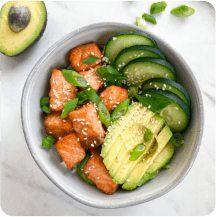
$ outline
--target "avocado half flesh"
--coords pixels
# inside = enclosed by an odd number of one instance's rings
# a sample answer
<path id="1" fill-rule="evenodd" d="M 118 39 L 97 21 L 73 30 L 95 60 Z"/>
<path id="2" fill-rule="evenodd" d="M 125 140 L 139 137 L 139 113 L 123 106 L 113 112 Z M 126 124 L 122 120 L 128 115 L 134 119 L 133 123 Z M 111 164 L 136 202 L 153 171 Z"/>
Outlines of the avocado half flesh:
<path id="1" fill-rule="evenodd" d="M 46 27 L 47 19 L 47 14 L 45 5 L 43 1 L 9 1 L 2 6 L 0 14 L 0 52 L 8 56 L 13 56 L 17 55 L 21 53 L 39 40 L 43 33 Z M 22 19 L 23 23 L 20 28 L 18 32 L 13 31 L 14 29 L 9 24 L 9 18 L 11 23 L 11 19 L 12 15 L 8 12 L 15 8 L 12 12 L 21 13 L 26 19 Z M 29 17 L 24 14 L 27 10 L 23 10 L 23 6 L 29 9 L 30 13 L 30 18 L 29 22 L 25 20 Z M 12 6 L 16 5 L 16 7 Z"/>

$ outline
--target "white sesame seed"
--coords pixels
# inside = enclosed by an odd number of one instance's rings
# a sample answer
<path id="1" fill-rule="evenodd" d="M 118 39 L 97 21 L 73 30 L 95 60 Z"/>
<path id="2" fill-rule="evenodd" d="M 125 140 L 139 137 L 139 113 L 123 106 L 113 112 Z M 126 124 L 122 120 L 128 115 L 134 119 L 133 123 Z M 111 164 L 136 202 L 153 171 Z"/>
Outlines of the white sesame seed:
<path id="1" fill-rule="evenodd" d="M 178 121 L 178 125 L 179 124 L 182 122 Z"/>
<path id="2" fill-rule="evenodd" d="M 113 37 L 113 40 L 116 40 L 117 38 L 118 37 Z"/>
<path id="3" fill-rule="evenodd" d="M 94 144 L 91 144 L 91 147 L 94 147 Z"/>

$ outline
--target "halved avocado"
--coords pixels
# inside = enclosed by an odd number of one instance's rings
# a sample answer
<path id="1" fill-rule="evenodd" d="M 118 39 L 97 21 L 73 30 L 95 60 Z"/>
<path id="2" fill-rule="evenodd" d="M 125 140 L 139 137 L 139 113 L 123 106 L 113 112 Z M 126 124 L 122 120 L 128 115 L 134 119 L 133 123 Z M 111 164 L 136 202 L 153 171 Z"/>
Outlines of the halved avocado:
<path id="1" fill-rule="evenodd" d="M 43 1 L 9 1 L 2 6 L 0 13 L 0 52 L 8 56 L 14 56 L 19 54 L 37 42 L 43 34 L 46 27 L 47 19 L 47 14 L 45 5 Z"/>

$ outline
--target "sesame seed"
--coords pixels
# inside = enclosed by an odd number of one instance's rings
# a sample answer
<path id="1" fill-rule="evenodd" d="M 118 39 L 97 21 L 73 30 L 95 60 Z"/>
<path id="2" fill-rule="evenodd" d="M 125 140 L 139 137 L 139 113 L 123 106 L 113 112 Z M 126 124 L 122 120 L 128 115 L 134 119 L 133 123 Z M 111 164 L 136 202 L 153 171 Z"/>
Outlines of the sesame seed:
<path id="1" fill-rule="evenodd" d="M 124 171 L 125 170 L 121 170 L 122 174 Z"/>
<path id="2" fill-rule="evenodd" d="M 178 125 L 179 124 L 182 122 L 178 121 Z"/>
<path id="3" fill-rule="evenodd" d="M 63 122 L 66 122 L 66 120 L 63 120 Z"/>
<path id="4" fill-rule="evenodd" d="M 84 138 L 84 140 L 87 140 L 87 138 Z"/>
<path id="5" fill-rule="evenodd" d="M 107 146 L 106 142 L 105 144 L 104 142 L 104 146 Z"/>
<path id="6" fill-rule="evenodd" d="M 177 110 L 178 110 L 178 107 L 173 107 Z"/>
<path id="7" fill-rule="evenodd" d="M 91 147 L 94 147 L 94 144 L 91 144 Z"/>
<path id="8" fill-rule="evenodd" d="M 128 182 L 131 180 L 127 179 L 127 183 Z"/>
<path id="9" fill-rule="evenodd" d="M 95 179 L 99 179 L 99 177 L 98 177 Z"/>
<path id="10" fill-rule="evenodd" d="M 150 110 L 151 106 L 151 105 L 149 105 L 148 107 Z"/>
<path id="11" fill-rule="evenodd" d="M 113 37 L 113 40 L 116 40 L 117 38 L 118 37 Z"/>
<path id="12" fill-rule="evenodd" d="M 62 137 L 59 137 L 59 141 L 61 138 Z"/>
<path id="13" fill-rule="evenodd" d="M 78 143 L 79 142 L 79 138 L 77 138 Z"/>

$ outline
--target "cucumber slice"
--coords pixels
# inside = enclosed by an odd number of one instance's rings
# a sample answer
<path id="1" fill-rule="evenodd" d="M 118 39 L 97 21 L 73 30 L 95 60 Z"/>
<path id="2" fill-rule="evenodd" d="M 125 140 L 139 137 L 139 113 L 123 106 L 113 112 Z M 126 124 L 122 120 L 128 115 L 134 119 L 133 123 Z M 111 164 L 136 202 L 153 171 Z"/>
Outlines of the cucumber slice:
<path id="1" fill-rule="evenodd" d="M 151 78 L 165 78 L 176 81 L 176 74 L 174 69 L 170 63 L 164 60 L 155 58 L 153 57 L 142 57 L 144 58 L 139 58 L 132 61 L 127 64 L 122 70 L 122 74 L 127 77 L 127 84 L 129 85 L 134 84 L 138 84 L 138 85 L 142 84 L 145 80 L 147 80 Z"/>
<path id="2" fill-rule="evenodd" d="M 163 53 L 158 49 L 147 45 L 136 45 L 131 47 L 130 47 L 123 50 L 119 53 L 115 60 L 114 66 L 115 66 L 120 72 L 122 68 L 131 61 L 138 58 L 143 57 L 154 57 L 160 59 L 165 59 L 165 57 Z"/>
<path id="3" fill-rule="evenodd" d="M 162 78 L 152 78 L 154 79 L 150 79 L 144 82 L 142 86 L 142 90 L 152 89 L 152 88 L 164 90 L 167 90 L 177 95 L 190 107 L 191 100 L 190 96 L 184 87 L 183 87 L 179 84 L 175 82 L 168 79 Z"/>
<path id="4" fill-rule="evenodd" d="M 104 53 L 107 58 L 109 59 L 111 65 L 112 64 L 113 64 L 118 54 L 124 49 L 130 47 L 134 45 L 147 45 L 153 47 L 158 47 L 157 44 L 153 38 L 147 34 L 143 33 L 142 34 L 137 32 L 133 32 L 129 33 L 122 33 L 112 36 L 107 43 L 105 49 Z"/>
<path id="5" fill-rule="evenodd" d="M 183 131 L 187 126 L 189 122 L 190 116 L 190 110 L 186 103 L 178 96 L 175 94 L 171 92 L 166 90 L 164 91 L 152 89 L 150 89 L 143 92 L 143 96 L 136 96 L 136 97 L 144 106 L 148 106 L 149 109 L 156 113 L 156 112 L 160 114 L 165 120 L 167 125 L 169 126 L 172 131 L 176 132 Z"/>

